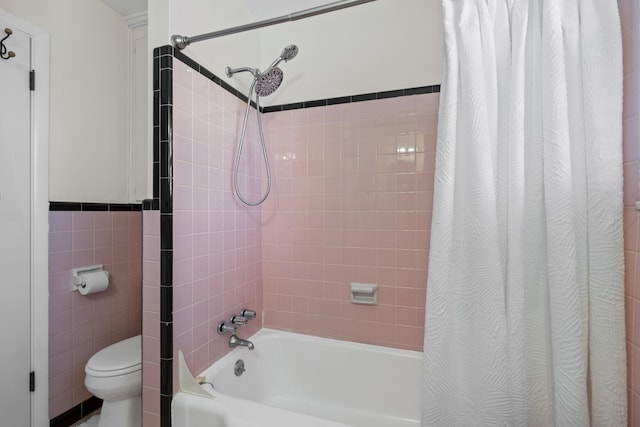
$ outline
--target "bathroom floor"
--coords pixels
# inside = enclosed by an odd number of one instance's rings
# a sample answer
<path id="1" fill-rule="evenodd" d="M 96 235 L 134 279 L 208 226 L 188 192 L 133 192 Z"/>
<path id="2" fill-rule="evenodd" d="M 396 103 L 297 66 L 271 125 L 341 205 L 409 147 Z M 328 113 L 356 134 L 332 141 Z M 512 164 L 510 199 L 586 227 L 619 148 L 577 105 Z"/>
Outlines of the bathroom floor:
<path id="1" fill-rule="evenodd" d="M 72 427 L 97 427 L 100 415 L 100 410 L 98 409 L 81 420 L 71 426 Z"/>

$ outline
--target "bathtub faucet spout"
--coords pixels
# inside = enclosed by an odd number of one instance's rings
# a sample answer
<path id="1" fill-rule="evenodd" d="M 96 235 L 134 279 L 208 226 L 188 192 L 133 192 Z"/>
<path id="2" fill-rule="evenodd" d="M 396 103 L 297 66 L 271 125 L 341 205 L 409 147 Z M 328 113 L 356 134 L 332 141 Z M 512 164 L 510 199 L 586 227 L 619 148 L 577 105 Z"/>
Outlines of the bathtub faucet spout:
<path id="1" fill-rule="evenodd" d="M 229 344 L 230 348 L 241 347 L 246 347 L 250 350 L 254 350 L 254 345 L 251 341 L 242 339 L 237 336 L 238 335 L 232 334 L 229 340 Z"/>

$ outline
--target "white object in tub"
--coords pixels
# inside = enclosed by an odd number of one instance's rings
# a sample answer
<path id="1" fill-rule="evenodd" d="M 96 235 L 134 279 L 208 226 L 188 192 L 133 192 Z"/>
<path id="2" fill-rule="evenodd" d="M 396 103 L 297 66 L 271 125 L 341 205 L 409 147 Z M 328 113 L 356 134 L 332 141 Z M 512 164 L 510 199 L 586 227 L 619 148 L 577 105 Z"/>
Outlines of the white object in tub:
<path id="1" fill-rule="evenodd" d="M 422 353 L 315 337 L 286 332 L 263 329 L 251 338 L 255 345 L 255 350 L 236 348 L 201 374 L 216 387 L 212 393 L 216 398 L 212 400 L 179 393 L 173 399 L 173 425 L 177 427 L 209 424 L 218 427 L 276 426 L 335 427 L 416 427 L 420 425 L 421 369 Z M 239 358 L 244 361 L 246 371 L 237 378 L 234 373 L 234 364 Z"/>

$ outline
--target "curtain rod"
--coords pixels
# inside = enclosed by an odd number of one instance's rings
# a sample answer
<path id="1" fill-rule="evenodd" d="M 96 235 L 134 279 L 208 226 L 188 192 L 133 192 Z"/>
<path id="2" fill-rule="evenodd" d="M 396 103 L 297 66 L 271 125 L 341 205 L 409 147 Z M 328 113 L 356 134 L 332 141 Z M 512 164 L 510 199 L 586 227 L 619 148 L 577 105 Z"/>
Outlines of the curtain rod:
<path id="1" fill-rule="evenodd" d="M 173 46 L 181 50 L 185 48 L 192 43 L 251 30 L 274 25 L 282 23 L 295 21 L 310 17 L 343 9 L 374 1 L 376 0 L 341 0 L 321 6 L 307 9 L 286 15 L 226 29 L 189 37 L 180 35 L 175 35 L 171 36 L 171 42 Z"/>

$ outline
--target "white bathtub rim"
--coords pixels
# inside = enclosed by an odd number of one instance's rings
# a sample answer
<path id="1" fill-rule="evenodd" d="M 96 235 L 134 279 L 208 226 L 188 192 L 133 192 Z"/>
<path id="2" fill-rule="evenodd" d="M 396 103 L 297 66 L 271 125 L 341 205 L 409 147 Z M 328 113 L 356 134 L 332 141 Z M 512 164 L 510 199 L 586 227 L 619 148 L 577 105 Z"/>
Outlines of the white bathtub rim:
<path id="1" fill-rule="evenodd" d="M 180 410 L 187 412 L 195 407 L 206 408 L 207 413 L 215 414 L 215 418 L 222 418 L 222 422 L 218 424 L 207 424 L 213 427 L 281 427 L 297 426 L 314 427 L 353 427 L 352 425 L 291 411 L 286 410 L 256 402 L 234 398 L 215 392 L 210 394 L 216 396 L 214 400 L 202 396 L 179 392 L 172 398 L 172 419 L 174 427 L 188 427 L 182 420 L 183 414 Z M 191 422 L 191 417 L 188 415 L 183 417 Z M 207 422 L 216 421 L 208 417 Z M 210 412 L 214 407 L 216 412 Z"/>
<path id="2" fill-rule="evenodd" d="M 345 348 L 363 350 L 380 353 L 392 356 L 406 356 L 422 358 L 423 352 L 384 346 L 324 337 L 268 328 L 262 328 L 249 338 L 257 348 L 257 343 L 267 338 L 289 337 L 308 342 L 315 343 L 328 343 Z M 231 350 L 224 358 L 228 356 L 228 354 L 249 351 L 248 349 L 242 347 L 238 347 Z M 210 368 L 209 365 L 203 372 Z M 214 364 L 219 362 L 217 360 Z"/>

